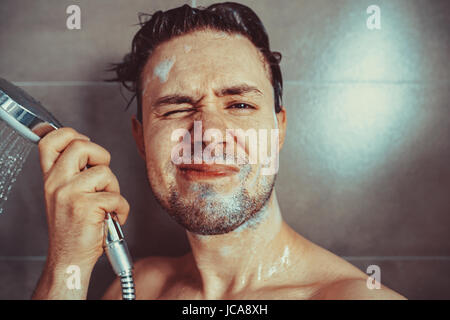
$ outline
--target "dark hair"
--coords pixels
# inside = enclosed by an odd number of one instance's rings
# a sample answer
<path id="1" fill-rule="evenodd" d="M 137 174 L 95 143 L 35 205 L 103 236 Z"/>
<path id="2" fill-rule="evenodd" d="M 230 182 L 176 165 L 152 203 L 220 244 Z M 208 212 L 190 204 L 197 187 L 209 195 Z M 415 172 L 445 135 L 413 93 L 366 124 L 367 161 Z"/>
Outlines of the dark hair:
<path id="1" fill-rule="evenodd" d="M 279 64 L 281 60 L 281 53 L 270 51 L 268 35 L 261 21 L 253 10 L 244 5 L 231 2 L 225 2 L 212 5 L 205 8 L 193 8 L 186 4 L 182 6 L 166 11 L 157 11 L 152 15 L 139 13 L 140 29 L 133 38 L 131 52 L 126 55 L 122 62 L 112 65 L 111 71 L 116 71 L 117 77 L 109 81 L 120 81 L 124 87 L 134 93 L 127 107 L 131 104 L 133 98 L 137 97 L 137 119 L 142 122 L 141 73 L 148 59 L 158 45 L 175 37 L 183 35 L 199 30 L 209 29 L 223 32 L 240 34 L 248 38 L 258 49 L 263 55 L 270 68 L 271 82 L 274 90 L 275 110 L 278 114 L 281 110 L 283 82 Z"/>

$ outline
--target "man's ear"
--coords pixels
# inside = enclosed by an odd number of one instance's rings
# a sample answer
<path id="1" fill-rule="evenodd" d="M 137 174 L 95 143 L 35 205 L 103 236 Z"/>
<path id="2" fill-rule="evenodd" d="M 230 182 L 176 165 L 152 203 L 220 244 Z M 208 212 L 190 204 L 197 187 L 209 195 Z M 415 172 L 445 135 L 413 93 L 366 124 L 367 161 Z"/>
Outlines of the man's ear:
<path id="1" fill-rule="evenodd" d="M 137 146 L 140 155 L 145 161 L 145 147 L 143 131 L 143 127 L 140 121 L 139 122 L 133 114 L 131 121 L 132 123 L 132 130 L 133 136 Z"/>
<path id="2" fill-rule="evenodd" d="M 277 121 L 278 125 L 279 133 L 279 150 L 280 152 L 283 146 L 286 134 L 287 120 L 286 115 L 286 111 L 284 107 L 285 106 L 281 106 L 281 111 L 277 113 L 276 114 Z"/>

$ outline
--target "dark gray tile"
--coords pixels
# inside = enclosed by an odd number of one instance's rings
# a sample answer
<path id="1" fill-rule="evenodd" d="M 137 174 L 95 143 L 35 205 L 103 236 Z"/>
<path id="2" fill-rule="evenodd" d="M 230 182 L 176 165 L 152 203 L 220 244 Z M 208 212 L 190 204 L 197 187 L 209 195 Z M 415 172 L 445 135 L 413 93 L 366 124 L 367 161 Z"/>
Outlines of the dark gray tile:
<path id="1" fill-rule="evenodd" d="M 37 261 L 21 259 L 17 260 L 12 259 L 6 260 L 0 258 L 0 280 L 2 284 L 0 288 L 0 300 L 29 300 L 32 296 L 44 267 L 45 261 Z M 108 287 L 115 278 L 113 271 L 106 258 L 102 257 L 95 266 L 91 276 L 87 298 L 96 300 L 101 299 Z"/>
<path id="2" fill-rule="evenodd" d="M 95 266 L 92 273 L 88 291 L 87 300 L 97 300 L 101 299 L 106 291 L 110 285 L 115 279 L 115 275 L 108 261 L 104 255 L 99 260 Z"/>
<path id="3" fill-rule="evenodd" d="M 12 81 L 39 81 L 100 80 L 111 77 L 105 70 L 109 63 L 116 62 L 131 49 L 131 40 L 138 29 L 136 25 L 138 12 L 152 13 L 157 10 L 164 10 L 186 3 L 181 0 L 166 1 L 162 0 L 136 0 L 124 2 L 119 0 L 83 0 L 75 2 L 68 0 L 50 0 L 38 1 L 16 0 L 3 0 L 0 15 L 0 41 L 2 48 L 0 55 L 0 64 L 1 76 Z M 80 5 L 81 13 L 81 30 L 68 30 L 66 26 L 67 17 L 66 8 L 74 4 Z"/>
<path id="4" fill-rule="evenodd" d="M 237 1 L 252 8 L 259 16 L 267 29 L 273 50 L 283 53 L 282 69 L 285 80 L 314 81 L 352 81 L 356 80 L 402 82 L 407 81 L 450 81 L 449 70 L 446 66 L 450 48 L 449 33 L 450 19 L 448 14 L 450 7 L 449 1 L 407 1 L 369 1 L 341 0 L 337 1 L 319 0 L 278 1 L 264 0 Z M 368 30 L 366 26 L 367 15 L 366 10 L 373 3 L 381 8 L 381 30 Z M 206 6 L 219 1 L 201 0 L 196 2 L 200 6 Z"/>
<path id="5" fill-rule="evenodd" d="M 30 300 L 39 279 L 45 262 L 43 261 L 4 261 L 0 260 L 0 280 L 2 284 L 0 287 L 0 300 Z"/>
<path id="6" fill-rule="evenodd" d="M 450 158 L 450 113 L 448 87 L 355 84 L 350 85 L 306 86 L 287 86 L 285 102 L 288 126 L 286 142 L 281 154 L 277 193 L 285 219 L 301 234 L 336 253 L 342 255 L 450 255 L 449 226 L 450 202 L 448 196 L 450 185 L 450 170 L 448 166 Z"/>
<path id="7" fill-rule="evenodd" d="M 348 261 L 365 272 L 370 265 L 376 265 L 380 267 L 381 277 L 381 283 L 411 300 L 432 300 L 446 300 L 450 299 L 450 276 L 448 273 L 450 266 L 450 260 L 421 260 L 411 261 L 400 260 L 396 261 L 390 260 L 379 260 L 375 258 L 374 259 L 360 260 L 349 259 Z"/>
<path id="8" fill-rule="evenodd" d="M 284 55 L 282 66 L 286 80 L 315 81 L 345 81 L 360 80 L 391 81 L 449 81 L 449 71 L 446 67 L 446 58 L 450 52 L 448 34 L 449 19 L 447 13 L 450 5 L 445 1 L 378 1 L 382 15 L 382 30 L 370 32 L 365 26 L 367 15 L 365 11 L 370 1 L 359 2 L 349 0 L 333 1 L 317 0 L 287 1 L 265 1 L 241 1 L 257 12 L 265 24 L 270 36 L 273 49 L 281 51 Z M 3 0 L 0 15 L 0 40 L 2 47 L 0 66 L 3 76 L 14 81 L 61 80 L 99 80 L 110 76 L 104 71 L 108 63 L 117 61 L 129 50 L 132 37 L 136 31 L 137 12 L 152 12 L 159 9 L 168 9 L 191 1 L 172 0 L 168 2 L 160 0 L 150 2 L 143 0 L 128 1 L 126 7 L 118 0 L 78 1 L 82 14 L 82 29 L 74 31 L 66 28 L 66 9 L 73 1 L 47 1 L 31 2 L 23 0 Z M 209 5 L 213 1 L 197 1 L 198 5 Z"/>
<path id="9" fill-rule="evenodd" d="M 46 219 L 42 178 L 39 163 L 37 150 L 35 148 L 31 153 L 16 181 L 5 205 L 3 214 L 0 217 L 0 256 L 21 256 L 30 255 L 41 256 L 46 255 L 47 243 L 47 226 Z"/>

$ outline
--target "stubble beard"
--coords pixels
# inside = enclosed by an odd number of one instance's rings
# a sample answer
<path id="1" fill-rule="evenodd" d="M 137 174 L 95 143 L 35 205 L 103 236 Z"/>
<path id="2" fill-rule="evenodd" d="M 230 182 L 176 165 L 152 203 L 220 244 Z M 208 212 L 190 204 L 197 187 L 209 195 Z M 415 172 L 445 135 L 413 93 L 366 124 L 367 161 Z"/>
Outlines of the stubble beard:
<path id="1" fill-rule="evenodd" d="M 216 235 L 228 233 L 234 230 L 243 224 L 258 219 L 271 196 L 275 183 L 276 175 L 266 176 L 259 176 L 255 190 L 252 195 L 246 187 L 246 183 L 250 175 L 250 169 L 239 171 L 241 184 L 234 189 L 229 194 L 225 194 L 217 192 L 213 184 L 205 182 L 193 182 L 190 186 L 188 191 L 189 197 L 182 197 L 175 183 L 170 184 L 168 194 L 168 198 L 161 194 L 154 192 L 156 198 L 163 208 L 173 219 L 187 230 L 198 235 Z"/>

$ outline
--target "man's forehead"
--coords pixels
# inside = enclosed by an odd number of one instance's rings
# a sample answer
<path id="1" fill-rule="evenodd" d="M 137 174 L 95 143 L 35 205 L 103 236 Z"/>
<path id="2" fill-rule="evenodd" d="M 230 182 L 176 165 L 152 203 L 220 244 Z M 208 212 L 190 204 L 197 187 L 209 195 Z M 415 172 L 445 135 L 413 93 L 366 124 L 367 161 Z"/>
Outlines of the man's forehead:
<path id="1" fill-rule="evenodd" d="M 246 37 L 239 34 L 212 30 L 198 30 L 185 35 L 177 36 L 157 46 L 149 60 L 159 60 L 162 58 L 166 57 L 168 52 L 179 54 L 199 54 L 205 51 L 216 51 L 216 48 L 220 48 L 225 51 L 231 45 L 239 46 L 241 49 L 257 52 L 257 50 L 250 41 Z"/>
<path id="2" fill-rule="evenodd" d="M 227 86 L 243 81 L 257 86 L 264 82 L 269 81 L 262 56 L 249 40 L 243 36 L 214 31 L 198 31 L 193 33 L 172 39 L 158 46 L 145 66 L 142 76 L 144 95 L 146 91 L 160 91 L 169 86 L 175 88 L 188 90 L 200 85 L 214 83 L 216 87 Z"/>

